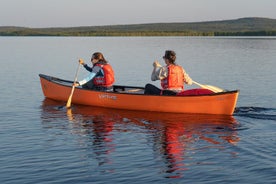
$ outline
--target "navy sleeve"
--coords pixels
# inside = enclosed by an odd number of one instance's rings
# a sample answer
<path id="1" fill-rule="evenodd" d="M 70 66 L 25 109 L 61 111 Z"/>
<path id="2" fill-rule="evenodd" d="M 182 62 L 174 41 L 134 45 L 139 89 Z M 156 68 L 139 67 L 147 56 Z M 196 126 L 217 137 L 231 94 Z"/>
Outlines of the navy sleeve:
<path id="1" fill-rule="evenodd" d="M 90 67 L 86 64 L 82 66 L 84 66 L 84 67 L 87 71 L 92 72 L 92 67 Z"/>

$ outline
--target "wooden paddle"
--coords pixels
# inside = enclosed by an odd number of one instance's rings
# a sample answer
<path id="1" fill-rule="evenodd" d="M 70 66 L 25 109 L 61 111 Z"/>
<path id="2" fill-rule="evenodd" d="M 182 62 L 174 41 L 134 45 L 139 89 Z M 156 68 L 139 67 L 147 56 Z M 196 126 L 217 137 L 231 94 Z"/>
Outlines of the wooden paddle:
<path id="1" fill-rule="evenodd" d="M 213 86 L 209 85 L 204 85 L 199 83 L 195 81 L 193 81 L 193 83 L 201 87 L 201 88 L 208 89 L 216 93 L 225 91 L 225 90 L 218 87 Z"/>
<path id="2" fill-rule="evenodd" d="M 79 70 L 81 64 L 79 62 L 78 66 L 75 76 L 74 82 L 72 88 L 71 92 L 66 105 L 66 108 L 70 108 L 71 106 L 72 97 L 74 92 L 75 87 L 74 84 L 77 80 L 77 78 Z"/>

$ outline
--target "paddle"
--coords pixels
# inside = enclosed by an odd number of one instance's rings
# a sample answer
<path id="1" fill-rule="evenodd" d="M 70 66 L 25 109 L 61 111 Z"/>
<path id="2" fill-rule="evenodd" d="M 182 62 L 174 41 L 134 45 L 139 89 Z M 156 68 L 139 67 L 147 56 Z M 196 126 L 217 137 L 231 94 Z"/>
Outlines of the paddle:
<path id="1" fill-rule="evenodd" d="M 81 64 L 79 62 L 78 66 L 75 76 L 74 82 L 72 88 L 71 92 L 66 105 L 66 108 L 70 108 L 71 106 L 72 97 L 74 92 L 75 87 L 74 84 L 77 80 L 77 78 L 79 70 Z"/>
<path id="2" fill-rule="evenodd" d="M 204 85 L 199 83 L 195 81 L 193 81 L 193 83 L 201 87 L 201 88 L 208 89 L 216 93 L 221 92 L 225 91 L 224 90 L 220 88 L 214 86 L 208 85 Z"/>

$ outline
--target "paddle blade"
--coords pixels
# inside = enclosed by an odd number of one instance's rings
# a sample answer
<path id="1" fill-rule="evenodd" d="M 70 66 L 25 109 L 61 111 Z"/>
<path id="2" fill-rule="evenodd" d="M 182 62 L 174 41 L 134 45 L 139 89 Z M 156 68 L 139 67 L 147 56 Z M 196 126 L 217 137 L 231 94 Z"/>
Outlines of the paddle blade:
<path id="1" fill-rule="evenodd" d="M 73 98 L 69 98 L 66 105 L 66 108 L 70 108 L 71 106 L 71 99 Z"/>
<path id="2" fill-rule="evenodd" d="M 71 106 L 72 97 L 74 92 L 75 86 L 73 86 L 71 92 L 71 93 L 68 99 L 66 106 L 66 108 L 70 108 Z"/>
<path id="3" fill-rule="evenodd" d="M 193 81 L 193 83 L 201 87 L 201 88 L 208 89 L 216 93 L 221 92 L 225 91 L 223 90 L 225 89 L 221 89 L 221 88 L 209 85 L 204 85 L 199 83 L 195 81 Z"/>
<path id="4" fill-rule="evenodd" d="M 208 89 L 214 92 L 218 93 L 219 92 L 223 92 L 224 90 L 218 87 L 209 85 L 203 85 L 204 87 L 202 88 Z"/>

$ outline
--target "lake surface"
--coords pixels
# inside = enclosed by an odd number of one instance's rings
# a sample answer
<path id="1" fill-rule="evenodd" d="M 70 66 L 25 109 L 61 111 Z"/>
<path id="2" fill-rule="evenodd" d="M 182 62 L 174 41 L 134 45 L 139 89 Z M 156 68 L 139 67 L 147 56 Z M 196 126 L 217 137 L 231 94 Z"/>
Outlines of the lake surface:
<path id="1" fill-rule="evenodd" d="M 0 184 L 23 183 L 126 183 L 264 183 L 276 183 L 276 89 L 275 85 L 276 73 L 276 37 L 83 37 L 0 37 L 0 74 L 1 78 L 0 115 L 0 163 L 1 167 Z M 233 116 L 152 113 L 81 106 L 73 104 L 71 112 L 61 108 L 65 103 L 45 99 L 41 90 L 38 74 L 42 73 L 70 80 L 74 79 L 79 57 L 89 63 L 92 52 L 101 51 L 113 66 L 116 74 L 116 84 L 138 86 L 143 86 L 149 82 L 159 86 L 159 82 L 151 82 L 150 77 L 153 61 L 158 60 L 163 63 L 162 57 L 166 49 L 176 50 L 177 61 L 196 82 L 212 85 L 225 89 L 240 89 L 240 94 L 236 110 Z M 87 75 L 87 71 L 80 69 L 79 80 Z M 185 88 L 189 89 L 198 87 L 193 85 Z"/>

